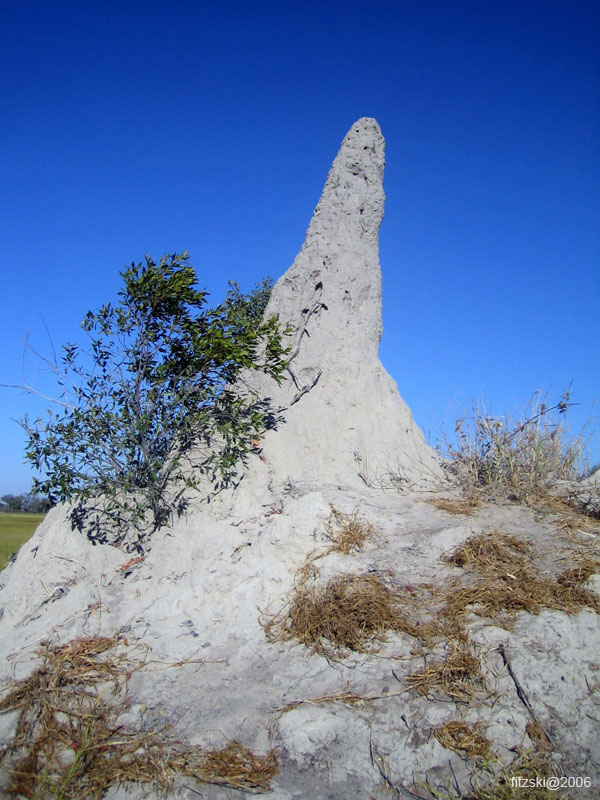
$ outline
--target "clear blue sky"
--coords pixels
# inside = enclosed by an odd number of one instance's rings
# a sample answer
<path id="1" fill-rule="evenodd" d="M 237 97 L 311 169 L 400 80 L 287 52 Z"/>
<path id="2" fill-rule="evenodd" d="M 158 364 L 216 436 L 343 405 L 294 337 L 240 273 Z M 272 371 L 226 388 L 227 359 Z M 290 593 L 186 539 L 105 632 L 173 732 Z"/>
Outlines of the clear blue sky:
<path id="1" fill-rule="evenodd" d="M 434 436 L 449 407 L 483 395 L 497 412 L 525 403 L 535 389 L 547 390 L 554 401 L 573 379 L 573 427 L 600 412 L 593 404 L 600 394 L 600 5 L 596 2 L 427 2 L 344 1 L 168 2 L 39 2 L 7 0 L 0 19 L 2 312 L 0 319 L 0 383 L 21 382 L 22 335 L 29 328 L 34 345 L 45 348 L 42 316 L 57 345 L 76 337 L 85 312 L 116 296 L 123 264 L 187 248 L 204 286 L 220 299 L 230 278 L 248 289 L 266 273 L 278 278 L 294 260 L 340 141 L 357 117 L 376 117 L 387 141 L 386 212 L 381 233 L 384 329 L 381 357 L 422 428 Z M 24 435 L 13 419 L 40 406 L 15 392 L 0 389 L 0 493 L 27 491 L 31 480 L 22 460 Z M 35 380 L 35 360 L 27 376 Z M 600 460 L 597 438 L 593 459 Z"/>

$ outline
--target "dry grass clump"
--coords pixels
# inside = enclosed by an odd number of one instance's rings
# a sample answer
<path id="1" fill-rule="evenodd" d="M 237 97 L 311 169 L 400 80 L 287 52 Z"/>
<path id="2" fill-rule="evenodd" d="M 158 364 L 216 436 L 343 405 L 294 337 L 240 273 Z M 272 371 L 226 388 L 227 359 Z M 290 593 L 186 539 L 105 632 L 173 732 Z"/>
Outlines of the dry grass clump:
<path id="1" fill-rule="evenodd" d="M 61 800 L 100 799 L 111 785 L 126 781 L 150 784 L 167 792 L 177 772 L 201 781 L 216 783 L 251 792 L 269 790 L 269 780 L 277 773 L 276 755 L 272 751 L 265 756 L 255 756 L 236 742 L 230 742 L 222 750 L 206 752 L 196 747 L 188 747 L 165 737 L 166 730 L 145 731 L 119 722 L 122 713 L 130 707 L 125 688 L 130 675 L 144 666 L 144 657 L 133 658 L 125 639 L 117 636 L 79 638 L 63 645 L 42 644 L 38 652 L 43 662 L 29 677 L 10 686 L 0 702 L 0 713 L 19 711 L 16 731 L 11 741 L 0 752 L 0 760 L 10 780 L 6 796 Z"/>
<path id="2" fill-rule="evenodd" d="M 465 569 L 464 578 L 449 585 L 405 587 L 406 592 L 392 591 L 375 574 L 361 575 L 342 574 L 330 579 L 325 585 L 319 583 L 315 562 L 323 553 L 310 553 L 297 573 L 294 588 L 283 610 L 263 622 L 268 641 L 298 641 L 313 651 L 333 660 L 350 652 L 377 652 L 390 630 L 411 635 L 425 648 L 430 649 L 440 642 L 452 643 L 456 651 L 451 664 L 455 663 L 458 653 L 465 654 L 457 644 L 465 640 L 465 616 L 469 611 L 493 619 L 502 625 L 510 626 L 517 612 L 539 613 L 544 607 L 574 614 L 585 606 L 600 612 L 600 598 L 582 586 L 589 576 L 600 569 L 600 561 L 593 558 L 583 559 L 555 577 L 536 572 L 536 554 L 531 544 L 509 534 L 498 531 L 487 531 L 473 536 L 444 558 L 444 562 Z"/>
<path id="3" fill-rule="evenodd" d="M 264 625 L 269 641 L 295 639 L 315 652 L 330 658 L 335 658 L 349 651 L 364 653 L 378 651 L 388 631 L 414 630 L 414 626 L 400 613 L 397 595 L 383 584 L 376 575 L 352 575 L 344 574 L 330 579 L 325 586 L 314 585 L 307 587 L 305 583 L 297 587 L 291 600 L 283 610 Z"/>
<path id="4" fill-rule="evenodd" d="M 231 740 L 221 749 L 204 752 L 195 749 L 183 750 L 168 759 L 168 764 L 171 769 L 200 781 L 224 786 L 252 793 L 268 792 L 271 788 L 270 783 L 278 771 L 277 758 L 273 749 L 264 756 L 257 756 L 239 743 Z"/>
<path id="5" fill-rule="evenodd" d="M 326 533 L 329 539 L 334 543 L 329 552 L 337 551 L 346 554 L 362 550 L 366 539 L 374 532 L 374 527 L 358 513 L 358 507 L 350 514 L 343 513 L 331 505 L 331 517 L 326 525 Z"/>
<path id="6" fill-rule="evenodd" d="M 520 611 L 526 611 L 530 613 L 537 613 L 547 605 L 543 602 L 546 597 L 545 584 L 541 597 L 537 586 L 525 585 L 517 576 L 514 581 L 509 578 L 505 581 L 501 580 L 481 580 L 471 587 L 465 587 L 452 591 L 448 598 L 447 613 L 464 613 L 469 607 L 474 606 L 475 613 L 497 620 L 501 624 L 508 624 L 511 620 L 511 616 Z"/>
<path id="7" fill-rule="evenodd" d="M 455 515 L 467 515 L 480 506 L 481 502 L 479 498 L 473 495 L 468 495 L 464 497 L 451 499 L 434 497 L 427 499 L 427 502 L 439 509 Z"/>
<path id="8" fill-rule="evenodd" d="M 579 585 L 584 583 L 593 575 L 600 572 L 600 559 L 587 556 L 579 559 L 575 565 L 566 569 L 559 574 L 557 578 L 557 583 L 562 586 L 571 587 Z"/>
<path id="9" fill-rule="evenodd" d="M 481 734 L 482 723 L 479 722 L 471 726 L 463 721 L 454 720 L 435 727 L 432 732 L 434 736 L 440 743 L 444 747 L 458 753 L 462 756 L 474 760 L 478 758 L 489 759 L 492 753 L 490 740 Z"/>
<path id="10" fill-rule="evenodd" d="M 456 419 L 454 440 L 445 442 L 445 451 L 453 463 L 457 483 L 469 494 L 481 490 L 494 499 L 506 497 L 526 500 L 545 495 L 560 480 L 574 480 L 580 474 L 583 461 L 583 445 L 580 438 L 569 440 L 564 417 L 569 406 L 569 391 L 566 391 L 554 406 L 548 405 L 547 398 L 539 392 L 535 393 L 526 408 L 515 416 L 509 414 L 498 416 L 489 413 L 483 402 L 474 404 L 471 414 Z"/>
<path id="11" fill-rule="evenodd" d="M 295 640 L 324 657 L 334 660 L 353 652 L 366 653 L 378 652 L 389 631 L 405 631 L 416 637 L 418 625 L 401 613 L 400 597 L 384 584 L 377 575 L 340 574 L 332 578 L 324 585 L 318 581 L 320 575 L 315 562 L 333 552 L 349 554 L 362 548 L 366 540 L 374 531 L 374 527 L 358 514 L 358 505 L 351 514 L 342 513 L 332 505 L 332 513 L 325 529 L 332 545 L 324 550 L 312 550 L 295 573 L 294 587 L 281 611 L 261 621 L 269 642 Z"/>
<path id="12" fill-rule="evenodd" d="M 461 545 L 450 554 L 443 557 L 444 563 L 448 563 L 462 568 L 473 569 L 486 573 L 494 573 L 505 570 L 509 566 L 515 567 L 515 562 L 523 562 L 523 557 L 531 551 L 528 544 L 514 536 L 498 531 L 487 531 L 483 533 L 471 536 Z"/>
<path id="13" fill-rule="evenodd" d="M 507 623 L 516 612 L 523 611 L 535 614 L 546 608 L 575 613 L 585 606 L 600 612 L 600 598 L 582 586 L 589 576 L 600 570 L 600 560 L 589 558 L 564 571 L 556 577 L 539 574 L 535 569 L 534 551 L 530 545 L 508 534 L 492 531 L 472 536 L 456 550 L 444 559 L 446 563 L 450 563 L 481 575 L 474 583 L 447 591 L 444 615 L 456 618 L 472 606 L 480 614 Z"/>
<path id="14" fill-rule="evenodd" d="M 446 643 L 449 651 L 444 661 L 435 660 L 428 666 L 405 677 L 406 684 L 422 695 L 430 699 L 439 699 L 450 698 L 459 703 L 470 703 L 476 695 L 488 692 L 481 670 L 480 660 L 470 649 L 465 639 L 451 639 Z"/>
<path id="15" fill-rule="evenodd" d="M 575 505 L 568 497 L 547 496 L 537 499 L 536 510 L 555 516 L 554 526 L 569 533 L 577 531 L 600 535 L 600 517 L 593 514 L 588 513 L 584 507 Z"/>
<path id="16" fill-rule="evenodd" d="M 466 635 L 465 615 L 470 611 L 489 618 L 506 627 L 510 627 L 517 612 L 539 613 L 544 608 L 556 609 L 571 614 L 586 606 L 600 613 L 600 599 L 581 585 L 600 568 L 600 561 L 591 557 L 583 558 L 556 576 L 538 574 L 535 569 L 535 553 L 531 545 L 511 535 L 497 531 L 490 531 L 471 536 L 443 561 L 464 569 L 468 583 L 430 589 L 429 604 L 438 607 L 436 618 L 420 626 L 412 615 L 412 627 L 406 631 L 419 638 L 426 648 L 431 648 L 436 642 L 444 641 L 448 654 L 445 660 L 436 660 L 405 678 L 407 685 L 426 697 L 448 697 L 458 702 L 470 702 L 476 694 L 486 689 L 478 658 L 471 652 Z"/>
<path id="17" fill-rule="evenodd" d="M 530 720 L 526 725 L 525 730 L 532 743 L 535 743 L 536 748 L 544 750 L 551 748 L 551 743 L 542 725 L 537 721 Z"/>
<path id="18" fill-rule="evenodd" d="M 570 578 L 560 583 L 556 580 L 549 578 L 536 578 L 531 572 L 523 571 L 515 576 L 507 574 L 505 578 L 480 580 L 472 586 L 454 590 L 449 593 L 445 614 L 462 614 L 471 606 L 478 615 L 488 617 L 509 628 L 514 614 L 521 611 L 537 614 L 544 609 L 552 609 L 574 614 L 587 606 L 600 614 L 600 599 L 593 593 L 581 586 L 577 580 Z"/>

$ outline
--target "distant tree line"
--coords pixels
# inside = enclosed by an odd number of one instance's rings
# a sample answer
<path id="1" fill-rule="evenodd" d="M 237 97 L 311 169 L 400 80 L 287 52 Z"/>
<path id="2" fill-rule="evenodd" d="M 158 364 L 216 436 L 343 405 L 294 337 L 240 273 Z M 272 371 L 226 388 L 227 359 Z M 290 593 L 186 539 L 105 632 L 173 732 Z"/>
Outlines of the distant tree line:
<path id="1" fill-rule="evenodd" d="M 52 504 L 48 498 L 33 494 L 22 494 L 18 495 L 6 494 L 0 497 L 0 512 L 18 512 L 45 513 L 51 508 Z"/>

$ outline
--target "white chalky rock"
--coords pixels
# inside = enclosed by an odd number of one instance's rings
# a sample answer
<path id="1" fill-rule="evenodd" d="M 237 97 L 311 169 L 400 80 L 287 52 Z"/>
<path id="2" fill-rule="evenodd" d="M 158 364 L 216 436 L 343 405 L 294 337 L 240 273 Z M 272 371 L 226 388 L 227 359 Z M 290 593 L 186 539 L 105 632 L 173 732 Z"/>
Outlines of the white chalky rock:
<path id="1" fill-rule="evenodd" d="M 378 350 L 382 334 L 381 303 L 381 275 L 378 250 L 378 236 L 384 208 L 384 140 L 376 120 L 362 117 L 349 130 L 334 161 L 302 247 L 293 264 L 275 285 L 265 314 L 278 314 L 282 323 L 289 323 L 295 331 L 288 339 L 293 351 L 288 378 L 280 388 L 271 379 L 261 378 L 254 385 L 260 395 L 269 395 L 275 408 L 283 408 L 284 423 L 264 441 L 264 454 L 277 480 L 295 479 L 351 485 L 394 486 L 422 485 L 439 478 L 439 457 L 427 446 L 395 384 L 379 361 Z"/>

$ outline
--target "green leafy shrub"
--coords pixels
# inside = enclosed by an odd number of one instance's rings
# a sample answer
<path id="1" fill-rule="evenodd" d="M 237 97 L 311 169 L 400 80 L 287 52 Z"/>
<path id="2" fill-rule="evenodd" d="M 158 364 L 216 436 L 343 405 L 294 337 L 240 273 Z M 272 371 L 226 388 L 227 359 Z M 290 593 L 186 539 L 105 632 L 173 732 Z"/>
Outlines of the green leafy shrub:
<path id="1" fill-rule="evenodd" d="M 206 292 L 196 290 L 196 273 L 186 254 L 165 256 L 157 263 L 147 255 L 144 263 L 134 264 L 121 273 L 124 281 L 117 305 L 105 304 L 96 312 L 88 312 L 82 324 L 91 341 L 88 353 L 69 343 L 63 347 L 60 362 L 52 364 L 60 389 L 58 400 L 63 409 L 43 419 L 20 421 L 28 436 L 25 456 L 43 476 L 35 481 L 34 490 L 56 501 L 71 501 L 73 522 L 91 537 L 105 542 L 107 525 L 122 532 L 133 527 L 139 534 L 127 549 L 143 549 L 145 536 L 170 521 L 173 510 L 185 510 L 184 490 L 192 488 L 215 491 L 231 483 L 244 456 L 272 418 L 268 406 L 246 389 L 240 374 L 258 370 L 281 382 L 287 359 L 277 318 L 262 319 L 272 283 L 266 280 L 247 296 L 233 282 L 224 303 L 208 309 Z"/>

